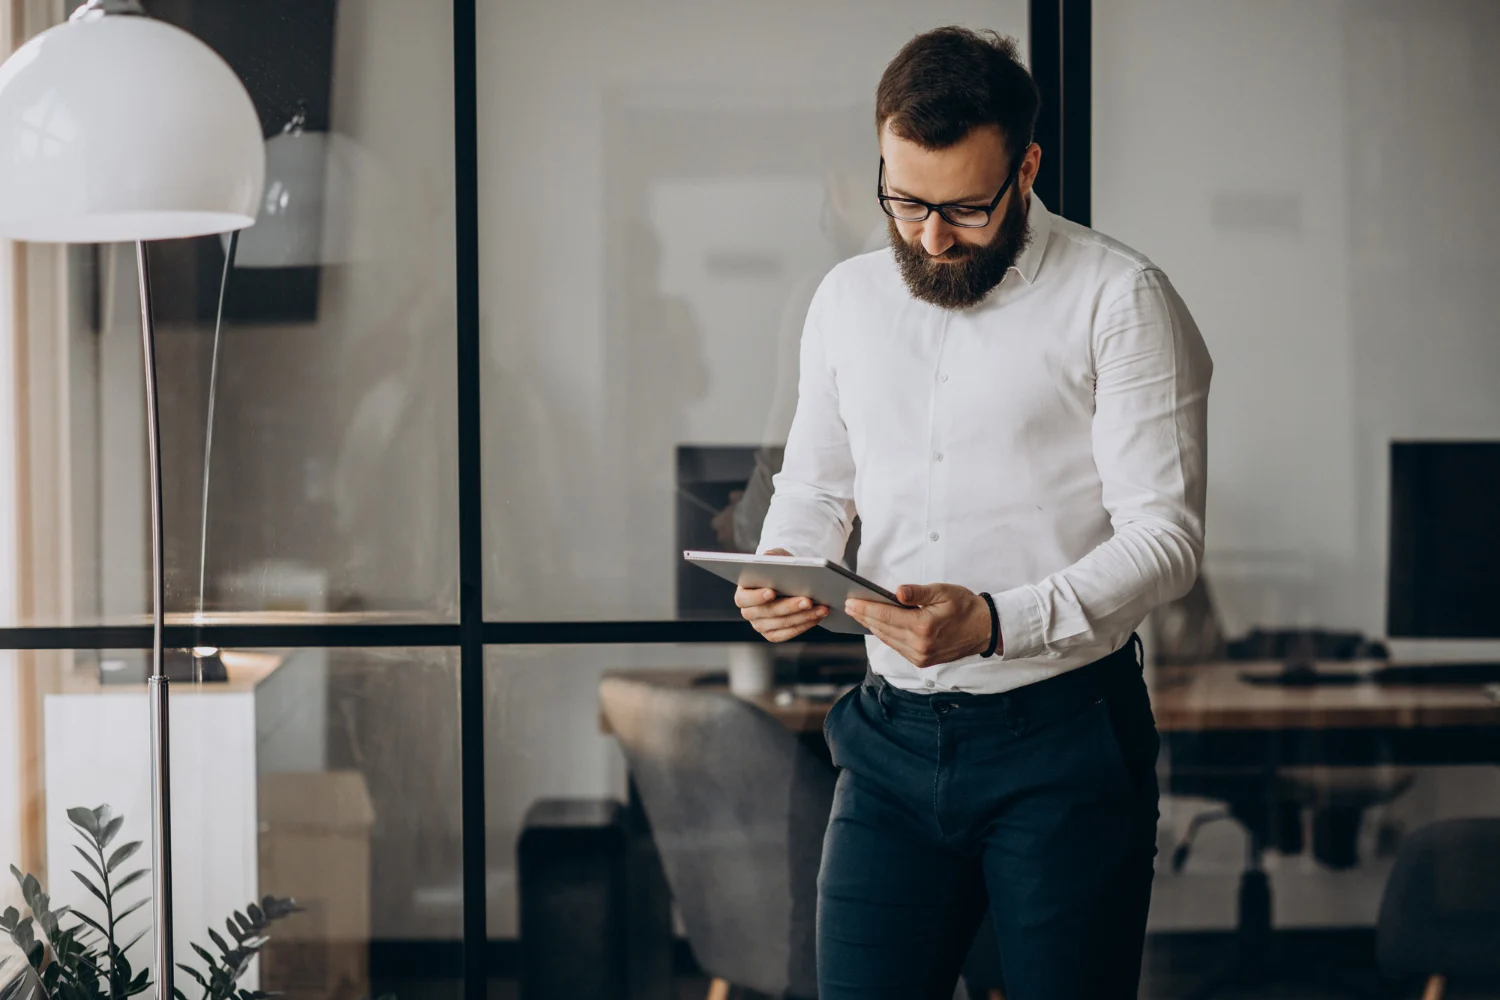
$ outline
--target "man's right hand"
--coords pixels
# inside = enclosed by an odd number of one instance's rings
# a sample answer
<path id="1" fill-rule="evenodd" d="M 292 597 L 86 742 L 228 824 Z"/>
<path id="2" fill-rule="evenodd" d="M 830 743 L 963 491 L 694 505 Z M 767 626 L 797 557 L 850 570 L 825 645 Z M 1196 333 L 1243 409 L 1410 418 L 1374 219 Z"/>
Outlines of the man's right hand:
<path id="1" fill-rule="evenodd" d="M 738 587 L 735 599 L 743 617 L 765 638 L 772 642 L 783 642 L 796 638 L 816 625 L 828 614 L 828 607 L 814 606 L 808 598 L 779 598 L 773 590 Z M 791 556 L 790 552 L 780 549 L 767 550 L 767 555 Z"/>

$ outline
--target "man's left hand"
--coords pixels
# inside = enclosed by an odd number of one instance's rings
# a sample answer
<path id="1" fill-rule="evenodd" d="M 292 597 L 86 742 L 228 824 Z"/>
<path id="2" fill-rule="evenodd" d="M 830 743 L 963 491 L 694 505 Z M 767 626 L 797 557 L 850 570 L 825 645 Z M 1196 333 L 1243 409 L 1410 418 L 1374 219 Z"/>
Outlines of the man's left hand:
<path id="1" fill-rule="evenodd" d="M 919 668 L 930 667 L 983 653 L 988 647 L 991 635 L 991 621 L 987 604 L 979 595 L 963 587 L 951 584 L 904 585 L 896 591 L 897 598 L 909 607 L 895 607 L 881 603 L 852 599 L 846 602 L 845 611 L 883 642 Z"/>

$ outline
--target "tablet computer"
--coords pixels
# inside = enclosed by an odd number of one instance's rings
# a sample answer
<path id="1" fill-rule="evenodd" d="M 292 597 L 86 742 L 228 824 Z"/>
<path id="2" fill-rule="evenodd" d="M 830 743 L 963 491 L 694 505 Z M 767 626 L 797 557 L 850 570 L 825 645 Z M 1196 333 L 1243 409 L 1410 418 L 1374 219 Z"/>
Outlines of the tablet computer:
<path id="1" fill-rule="evenodd" d="M 811 557 L 769 556 L 707 551 L 685 551 L 684 559 L 739 586 L 771 589 L 783 597 L 805 597 L 829 608 L 829 615 L 818 624 L 831 631 L 848 634 L 869 634 L 867 630 L 843 611 L 845 599 L 852 598 L 902 606 L 894 594 L 882 587 L 861 577 L 832 560 Z"/>

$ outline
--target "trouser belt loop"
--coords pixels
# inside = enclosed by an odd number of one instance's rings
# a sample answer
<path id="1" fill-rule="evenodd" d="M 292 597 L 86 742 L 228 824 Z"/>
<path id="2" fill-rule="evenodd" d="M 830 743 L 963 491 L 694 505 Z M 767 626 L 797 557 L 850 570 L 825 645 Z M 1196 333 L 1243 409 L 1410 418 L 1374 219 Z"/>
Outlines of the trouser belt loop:
<path id="1" fill-rule="evenodd" d="M 887 722 L 891 722 L 891 710 L 887 702 L 888 683 L 882 676 L 870 670 L 868 674 L 869 683 L 874 689 L 875 696 L 883 718 Z"/>

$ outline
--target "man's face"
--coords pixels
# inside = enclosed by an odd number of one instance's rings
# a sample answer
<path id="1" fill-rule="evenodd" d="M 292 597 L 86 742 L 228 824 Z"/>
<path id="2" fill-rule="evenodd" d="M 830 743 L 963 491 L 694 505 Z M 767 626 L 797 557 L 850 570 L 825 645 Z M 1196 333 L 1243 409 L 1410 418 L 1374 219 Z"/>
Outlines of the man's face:
<path id="1" fill-rule="evenodd" d="M 975 304 L 998 284 L 1026 246 L 1027 238 L 1025 198 L 1035 178 L 1040 152 L 1034 145 L 1027 150 L 1017 177 L 983 228 L 956 227 L 934 211 L 921 223 L 889 219 L 893 251 L 913 296 L 945 308 L 959 309 Z M 885 194 L 937 204 L 988 205 L 1003 186 L 1011 168 L 1001 131 L 993 125 L 974 129 L 956 145 L 935 151 L 899 137 L 884 127 L 879 140 L 885 163 Z"/>

